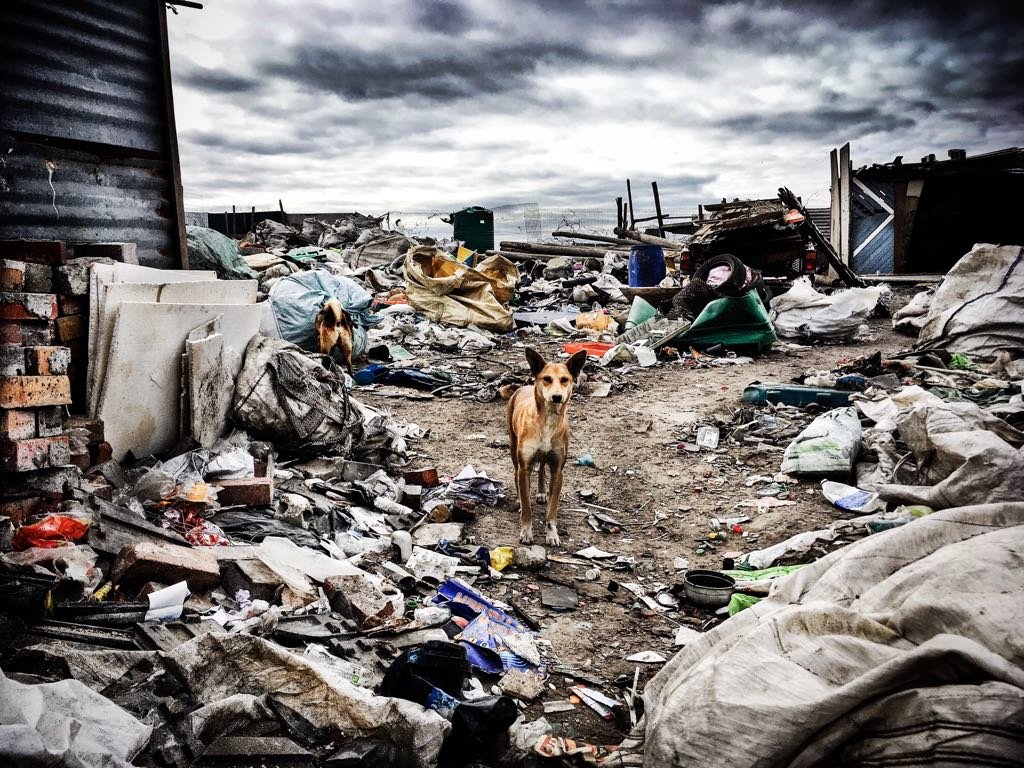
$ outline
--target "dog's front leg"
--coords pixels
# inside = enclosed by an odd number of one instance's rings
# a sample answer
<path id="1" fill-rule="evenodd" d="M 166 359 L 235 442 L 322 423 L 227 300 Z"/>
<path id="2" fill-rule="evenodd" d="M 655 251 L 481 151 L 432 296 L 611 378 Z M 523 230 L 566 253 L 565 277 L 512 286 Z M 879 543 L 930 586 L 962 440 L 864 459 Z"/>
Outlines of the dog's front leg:
<path id="1" fill-rule="evenodd" d="M 557 515 L 563 478 L 564 460 L 561 464 L 550 468 L 551 474 L 548 503 L 546 533 L 546 541 L 551 546 L 560 546 L 560 541 L 557 528 Z"/>
<path id="2" fill-rule="evenodd" d="M 533 540 L 532 527 L 532 512 L 531 508 L 529 466 L 526 462 L 519 461 L 515 468 L 515 477 L 521 508 L 521 525 L 520 542 L 526 544 L 531 544 Z"/>
<path id="3" fill-rule="evenodd" d="M 545 472 L 546 474 L 547 463 L 544 461 L 539 462 L 538 477 L 538 492 L 536 496 L 536 502 L 541 505 L 547 504 L 548 500 L 548 485 Z"/>

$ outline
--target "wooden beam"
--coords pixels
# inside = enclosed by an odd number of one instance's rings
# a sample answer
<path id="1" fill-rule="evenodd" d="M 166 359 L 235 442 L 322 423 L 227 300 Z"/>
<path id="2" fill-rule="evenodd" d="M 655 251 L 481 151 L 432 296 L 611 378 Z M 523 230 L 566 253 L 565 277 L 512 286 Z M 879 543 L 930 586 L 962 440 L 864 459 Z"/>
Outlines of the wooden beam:
<path id="1" fill-rule="evenodd" d="M 602 259 L 608 248 L 603 248 L 562 244 L 532 243 L 515 241 L 501 241 L 499 250 L 533 254 Z"/>
<path id="2" fill-rule="evenodd" d="M 664 225 L 664 221 L 661 208 L 660 197 L 658 189 L 657 182 L 653 180 L 652 185 L 652 190 L 654 199 L 656 215 L 659 228 L 659 236 L 663 238 L 665 234 Z"/>
<path id="3" fill-rule="evenodd" d="M 830 207 L 830 241 L 834 248 L 839 252 L 840 226 L 840 200 L 838 154 L 838 149 L 833 149 L 830 153 L 830 198 L 831 202 Z"/>
<path id="4" fill-rule="evenodd" d="M 616 238 L 607 236 L 578 233 L 570 231 L 557 230 L 552 232 L 552 236 L 561 238 L 585 240 L 612 244 L 629 246 L 634 243 L 628 239 Z"/>
<path id="5" fill-rule="evenodd" d="M 629 228 L 632 229 L 635 225 L 635 207 L 633 201 L 631 189 L 631 181 L 627 178 L 626 182 L 630 219 L 630 223 Z"/>
<path id="6" fill-rule="evenodd" d="M 616 229 L 615 233 L 628 240 L 642 242 L 647 244 L 656 245 L 673 250 L 683 250 L 683 244 L 678 242 L 655 236 L 649 235 L 632 230 L 624 229 Z"/>
<path id="7" fill-rule="evenodd" d="M 865 282 L 851 270 L 849 266 L 842 261 L 831 244 L 823 235 L 814 223 L 799 199 L 788 188 L 779 188 L 779 197 L 786 205 L 797 210 L 804 215 L 805 220 L 800 226 L 815 243 L 820 250 L 825 253 L 827 259 L 844 283 L 853 287 L 865 287 Z"/>
<path id="8" fill-rule="evenodd" d="M 851 171 L 850 146 L 848 142 L 840 149 L 839 156 L 840 203 L 840 236 L 838 254 L 843 264 L 849 265 L 852 248 L 851 233 Z"/>

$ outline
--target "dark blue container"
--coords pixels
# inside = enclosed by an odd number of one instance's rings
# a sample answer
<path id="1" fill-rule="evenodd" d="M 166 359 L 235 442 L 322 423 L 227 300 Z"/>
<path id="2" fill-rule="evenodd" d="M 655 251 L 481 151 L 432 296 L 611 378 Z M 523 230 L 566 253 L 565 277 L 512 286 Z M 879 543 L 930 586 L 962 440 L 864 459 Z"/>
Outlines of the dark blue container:
<path id="1" fill-rule="evenodd" d="M 667 273 L 663 249 L 659 246 L 643 244 L 631 246 L 628 268 L 628 282 L 630 287 L 650 287 L 657 286 L 665 277 Z"/>

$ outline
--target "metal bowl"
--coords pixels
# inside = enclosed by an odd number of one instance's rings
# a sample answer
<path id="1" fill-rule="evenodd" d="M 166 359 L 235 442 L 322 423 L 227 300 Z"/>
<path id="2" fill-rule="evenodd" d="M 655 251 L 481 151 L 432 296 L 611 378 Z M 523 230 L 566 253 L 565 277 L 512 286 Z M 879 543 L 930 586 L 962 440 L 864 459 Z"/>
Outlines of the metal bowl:
<path id="1" fill-rule="evenodd" d="M 683 583 L 683 591 L 689 601 L 696 605 L 711 608 L 717 608 L 727 605 L 735 588 L 736 582 L 732 577 L 717 571 L 697 569 L 692 569 L 684 572 Z"/>

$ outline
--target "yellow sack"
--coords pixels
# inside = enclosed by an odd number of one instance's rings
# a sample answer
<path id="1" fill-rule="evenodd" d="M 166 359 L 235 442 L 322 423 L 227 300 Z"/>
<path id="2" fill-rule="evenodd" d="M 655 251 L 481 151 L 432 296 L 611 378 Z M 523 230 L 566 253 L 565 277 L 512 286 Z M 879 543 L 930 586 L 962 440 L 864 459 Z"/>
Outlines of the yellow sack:
<path id="1" fill-rule="evenodd" d="M 448 258 L 437 248 L 430 246 L 415 246 L 407 252 L 404 265 L 409 304 L 435 322 L 458 326 L 476 325 L 483 329 L 505 333 L 513 329 L 512 313 L 499 301 L 495 291 L 498 280 Z M 518 282 L 518 270 L 503 258 L 513 268 L 511 273 L 499 263 L 489 265 L 492 275 L 496 269 L 506 274 L 498 291 L 504 291 L 508 281 Z"/>

